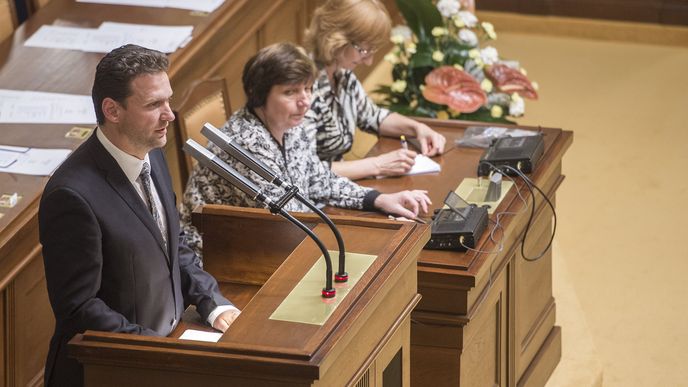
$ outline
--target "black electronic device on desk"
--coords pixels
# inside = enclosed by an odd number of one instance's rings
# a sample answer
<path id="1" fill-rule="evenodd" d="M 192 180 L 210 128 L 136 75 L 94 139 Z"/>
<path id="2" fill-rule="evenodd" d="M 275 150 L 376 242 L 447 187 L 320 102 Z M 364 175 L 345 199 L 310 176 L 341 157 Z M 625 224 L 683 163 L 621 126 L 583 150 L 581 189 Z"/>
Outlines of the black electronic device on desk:
<path id="1" fill-rule="evenodd" d="M 496 168 L 503 166 L 509 166 L 524 173 L 531 173 L 542 156 L 544 152 L 544 142 L 542 134 L 520 137 L 503 137 L 496 140 L 488 147 L 482 157 L 478 166 L 478 176 L 486 176 Z M 502 172 L 515 176 L 516 172 L 508 168 L 501 168 Z"/>
<path id="2" fill-rule="evenodd" d="M 450 191 L 445 200 L 446 207 L 435 211 L 436 212 L 431 223 L 431 237 L 425 247 L 426 249 L 437 250 L 446 250 L 465 251 L 469 248 L 475 248 L 477 241 L 488 226 L 488 212 L 486 207 L 479 207 L 474 204 L 469 204 L 454 192 Z"/>

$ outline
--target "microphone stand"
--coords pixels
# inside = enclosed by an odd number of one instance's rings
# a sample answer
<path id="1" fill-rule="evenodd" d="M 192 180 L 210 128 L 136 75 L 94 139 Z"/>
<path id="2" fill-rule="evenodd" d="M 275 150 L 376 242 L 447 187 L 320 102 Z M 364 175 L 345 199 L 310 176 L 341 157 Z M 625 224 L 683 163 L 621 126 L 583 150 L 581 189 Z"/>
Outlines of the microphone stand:
<path id="1" fill-rule="evenodd" d="M 345 270 L 345 251 L 343 239 L 339 231 L 330 218 L 315 205 L 310 201 L 297 192 L 296 195 L 297 200 L 298 200 L 304 204 L 315 213 L 329 226 L 336 238 L 339 250 L 339 257 L 338 272 L 334 276 L 335 282 L 343 283 L 348 281 L 348 274 Z"/>
<path id="2" fill-rule="evenodd" d="M 346 252 L 343 240 L 339 231 L 330 218 L 325 214 L 310 201 L 298 192 L 298 188 L 288 183 L 281 180 L 278 175 L 267 166 L 260 160 L 256 158 L 242 147 L 234 142 L 231 138 L 209 123 L 205 123 L 201 131 L 204 136 L 226 152 L 238 160 L 267 181 L 285 189 L 286 193 L 278 202 L 281 203 L 280 207 L 284 206 L 288 200 L 294 197 L 305 205 L 320 217 L 329 227 L 332 231 L 337 241 L 339 252 L 339 259 L 338 272 L 334 274 L 335 282 L 342 283 L 348 281 L 348 274 L 345 269 L 345 258 Z"/>
<path id="3" fill-rule="evenodd" d="M 289 191 L 276 202 L 265 196 L 257 186 L 218 157 L 193 140 L 189 139 L 184 145 L 183 150 L 188 153 L 204 166 L 209 168 L 231 184 L 238 188 L 254 200 L 258 201 L 267 205 L 271 213 L 280 215 L 304 231 L 315 242 L 322 252 L 326 262 L 326 283 L 321 293 L 323 298 L 332 298 L 336 295 L 336 291 L 333 286 L 332 281 L 332 267 L 331 258 L 325 246 L 319 238 L 304 224 L 283 209 L 283 207 L 297 192 L 297 188 Z"/>

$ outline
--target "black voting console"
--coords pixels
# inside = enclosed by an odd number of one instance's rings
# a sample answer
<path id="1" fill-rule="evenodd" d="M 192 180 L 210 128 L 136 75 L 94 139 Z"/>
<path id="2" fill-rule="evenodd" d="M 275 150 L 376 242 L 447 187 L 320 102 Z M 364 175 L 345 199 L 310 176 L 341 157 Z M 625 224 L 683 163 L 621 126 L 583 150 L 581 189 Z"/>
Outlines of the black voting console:
<path id="1" fill-rule="evenodd" d="M 488 226 L 488 213 L 486 207 L 479 207 L 474 204 L 468 204 L 456 194 L 450 191 L 445 200 L 445 207 L 436 211 L 431 224 L 431 237 L 425 247 L 426 249 L 437 250 L 444 250 L 465 251 L 469 248 L 475 248 L 477 241 Z"/>
<path id="2" fill-rule="evenodd" d="M 504 166 L 508 166 L 525 173 L 531 173 L 542 156 L 544 152 L 544 142 L 542 134 L 538 134 L 533 136 L 515 137 L 504 137 L 496 139 L 486 150 L 480 160 L 478 167 L 478 176 L 485 176 L 495 169 Z M 515 171 L 505 168 L 499 168 L 504 172 L 510 175 L 514 175 Z"/>

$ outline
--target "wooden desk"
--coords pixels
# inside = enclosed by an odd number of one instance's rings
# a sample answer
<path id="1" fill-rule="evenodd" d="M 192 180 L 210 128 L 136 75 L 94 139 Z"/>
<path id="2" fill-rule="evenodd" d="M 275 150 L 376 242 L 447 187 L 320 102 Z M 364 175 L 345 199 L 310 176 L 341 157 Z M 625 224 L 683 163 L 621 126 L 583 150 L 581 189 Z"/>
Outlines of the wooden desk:
<path id="1" fill-rule="evenodd" d="M 90 95 L 95 66 L 103 55 L 76 51 L 23 47 L 23 42 L 43 25 L 50 24 L 96 27 L 103 21 L 194 26 L 192 42 L 170 55 L 171 63 L 169 73 L 175 95 L 182 96 L 194 80 L 214 75 L 227 78 L 234 106 L 241 106 L 243 99 L 239 75 L 246 59 L 261 47 L 279 40 L 299 41 L 317 0 L 228 0 L 212 14 L 200 14 L 178 9 L 149 8 L 77 3 L 73 0 L 53 0 L 19 27 L 11 37 L 0 43 L 0 88 Z M 41 385 L 48 343 L 54 323 L 47 297 L 37 227 L 38 202 L 48 178 L 0 173 L 0 194 L 17 192 L 22 198 L 13 209 L 0 209 L 0 386 Z M 0 124 L 0 144 L 37 147 L 51 147 L 75 149 L 82 141 L 63 137 L 72 125 L 38 125 Z M 167 157 L 178 194 L 182 185 L 178 173 L 177 146 L 172 128 L 168 136 Z"/>
<path id="2" fill-rule="evenodd" d="M 222 291 L 242 308 L 242 313 L 218 343 L 202 343 L 171 338 L 156 338 L 90 331 L 71 340 L 70 350 L 84 366 L 86 386 L 120 386 L 133 384 L 151 386 L 371 386 L 410 386 L 409 365 L 410 313 L 421 297 L 417 294 L 416 257 L 429 238 L 429 227 L 415 224 L 345 217 L 333 219 L 348 244 L 347 251 L 378 256 L 356 284 L 335 285 L 339 288 L 351 286 L 348 294 L 322 325 L 275 320 L 269 317 L 322 254 L 320 250 L 301 230 L 264 210 L 217 206 L 206 206 L 197 224 L 205 230 L 204 243 L 209 247 L 204 254 L 205 267 L 220 281 Z M 313 215 L 305 214 L 299 218 L 308 224 L 329 249 L 336 249 L 336 242 L 330 230 Z M 316 292 L 314 302 L 325 303 Z"/>
<path id="3" fill-rule="evenodd" d="M 418 280 L 422 300 L 412 314 L 412 380 L 414 385 L 451 386 L 543 386 L 558 362 L 561 350 L 561 329 L 555 325 L 555 301 L 552 295 L 551 249 L 537 262 L 528 262 L 521 258 L 521 239 L 529 214 L 512 189 L 497 210 L 519 212 L 516 216 L 506 216 L 502 222 L 504 229 L 504 250 L 496 254 L 451 252 L 424 250 L 419 257 Z M 484 150 L 453 147 L 454 140 L 461 137 L 466 125 L 477 125 L 473 122 L 426 120 L 424 121 L 445 135 L 450 146 L 444 155 L 436 159 L 442 166 L 441 173 L 362 181 L 363 185 L 371 186 L 383 192 L 392 192 L 404 189 L 428 189 L 434 208 L 440 208 L 448 191 L 455 189 L 464 177 L 475 177 L 479 159 Z M 572 142 L 572 132 L 544 128 L 545 154 L 531 178 L 554 202 L 556 191 L 563 179 L 561 172 L 562 157 Z M 548 241 L 552 226 L 551 212 L 538 197 L 534 223 L 526 241 L 526 253 L 531 255 L 542 250 Z M 370 153 L 376 154 L 400 147 L 398 139 L 382 138 Z M 483 251 L 496 250 L 485 232 L 476 249 Z M 346 210 L 330 209 L 329 213 L 348 214 Z M 380 214 L 362 214 L 375 217 Z M 527 189 L 522 189 L 527 198 Z"/>

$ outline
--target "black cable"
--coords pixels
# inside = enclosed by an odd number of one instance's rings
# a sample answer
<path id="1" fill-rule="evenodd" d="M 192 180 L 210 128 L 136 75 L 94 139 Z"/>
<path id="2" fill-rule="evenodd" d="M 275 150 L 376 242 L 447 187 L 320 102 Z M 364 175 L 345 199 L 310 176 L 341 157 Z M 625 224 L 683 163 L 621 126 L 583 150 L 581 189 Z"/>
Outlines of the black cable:
<path id="1" fill-rule="evenodd" d="M 557 223 L 557 218 L 554 206 L 546 195 L 531 179 L 518 169 L 508 165 L 495 166 L 495 165 L 486 161 L 481 162 L 489 166 L 495 171 L 506 174 L 507 170 L 514 172 L 522 179 L 529 190 L 531 194 L 532 202 L 531 210 L 521 242 L 521 253 L 524 260 L 531 262 L 537 261 L 544 256 L 551 246 L 556 233 Z M 531 228 L 535 212 L 536 202 L 534 189 L 538 191 L 541 194 L 553 213 L 553 226 L 551 236 L 545 248 L 539 253 L 532 257 L 527 256 L 525 253 L 526 238 Z"/>

